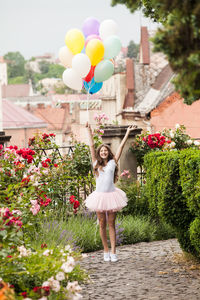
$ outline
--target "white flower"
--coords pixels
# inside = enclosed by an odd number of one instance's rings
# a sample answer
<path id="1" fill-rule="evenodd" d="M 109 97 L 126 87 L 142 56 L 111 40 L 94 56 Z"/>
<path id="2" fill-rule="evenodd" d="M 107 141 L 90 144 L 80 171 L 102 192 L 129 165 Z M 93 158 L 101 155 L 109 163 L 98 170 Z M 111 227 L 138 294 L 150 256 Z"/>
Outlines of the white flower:
<path id="1" fill-rule="evenodd" d="M 53 291 L 58 292 L 60 289 L 60 284 L 58 280 L 56 280 L 52 277 L 48 279 L 49 285 Z"/>
<path id="2" fill-rule="evenodd" d="M 50 252 L 50 250 L 48 249 L 44 251 L 43 253 L 44 254 L 42 255 L 49 256 Z"/>
<path id="3" fill-rule="evenodd" d="M 33 300 L 30 298 L 24 298 L 24 300 Z"/>
<path id="4" fill-rule="evenodd" d="M 169 133 L 171 138 L 174 138 L 174 132 L 173 131 L 169 131 L 171 132 Z"/>
<path id="5" fill-rule="evenodd" d="M 61 267 L 61 268 L 65 273 L 69 273 L 72 272 L 73 268 L 74 267 L 70 266 L 66 261 Z"/>
<path id="6" fill-rule="evenodd" d="M 180 124 L 177 123 L 175 126 L 176 129 L 179 129 L 180 128 Z"/>
<path id="7" fill-rule="evenodd" d="M 65 250 L 71 252 L 72 250 L 71 251 L 71 246 L 70 245 L 66 245 L 65 248 Z"/>
<path id="8" fill-rule="evenodd" d="M 78 282 L 76 281 L 72 282 L 68 282 L 67 286 L 67 290 L 72 293 L 80 292 L 82 289 L 78 284 Z"/>
<path id="9" fill-rule="evenodd" d="M 44 281 L 46 282 L 43 282 L 42 287 L 49 287 L 50 283 L 48 281 Z"/>
<path id="10" fill-rule="evenodd" d="M 74 268 L 75 264 L 74 258 L 71 256 L 69 256 L 67 260 L 68 261 L 64 263 L 61 267 L 61 268 L 65 273 L 69 273 L 72 272 L 73 268 Z"/>
<path id="11" fill-rule="evenodd" d="M 14 210 L 11 212 L 18 215 L 22 215 L 22 212 L 19 210 Z"/>
<path id="12" fill-rule="evenodd" d="M 63 272 L 59 272 L 56 276 L 56 279 L 59 281 L 61 281 L 65 279 L 65 274 Z"/>
<path id="13" fill-rule="evenodd" d="M 189 145 L 190 145 L 194 142 L 190 139 L 185 142 Z"/>
<path id="14" fill-rule="evenodd" d="M 194 145 L 199 146 L 200 144 L 200 142 L 198 141 L 194 141 Z"/>
<path id="15" fill-rule="evenodd" d="M 38 300 L 47 300 L 47 297 L 44 297 L 43 295 L 43 297 Z"/>
<path id="16" fill-rule="evenodd" d="M 25 257 L 30 255 L 31 254 L 31 250 L 27 250 L 22 244 L 22 246 L 18 246 L 17 248 L 20 253 L 19 257 Z"/>
<path id="17" fill-rule="evenodd" d="M 170 148 L 176 147 L 174 146 L 176 145 L 175 142 L 172 142 L 168 145 L 170 145 Z"/>

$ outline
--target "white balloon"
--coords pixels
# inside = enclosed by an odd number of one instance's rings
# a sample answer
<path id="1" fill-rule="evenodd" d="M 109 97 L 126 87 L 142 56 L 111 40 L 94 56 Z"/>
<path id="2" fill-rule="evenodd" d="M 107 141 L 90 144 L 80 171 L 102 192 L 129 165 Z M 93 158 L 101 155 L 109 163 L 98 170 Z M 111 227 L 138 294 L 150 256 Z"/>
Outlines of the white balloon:
<path id="1" fill-rule="evenodd" d="M 99 34 L 100 36 L 103 40 L 112 35 L 116 35 L 118 30 L 118 26 L 116 22 L 114 20 L 110 19 L 106 20 L 103 20 L 105 21 L 101 22 L 99 29 Z"/>
<path id="2" fill-rule="evenodd" d="M 91 63 L 89 58 L 86 54 L 82 53 L 79 53 L 74 56 L 72 60 L 72 69 L 74 69 L 82 78 L 86 76 L 89 72 L 91 67 Z"/>
<path id="3" fill-rule="evenodd" d="M 78 73 L 77 75 L 77 73 L 74 69 L 70 68 L 64 71 L 62 76 L 63 80 L 63 81 L 66 85 L 72 89 L 77 90 L 81 90 L 82 88 L 82 79 Z"/>
<path id="4" fill-rule="evenodd" d="M 73 54 L 68 48 L 67 46 L 64 46 L 59 49 L 59 53 L 58 56 L 60 61 L 63 65 L 63 66 L 67 67 L 71 67 L 72 65 L 72 59 L 74 55 Z"/>

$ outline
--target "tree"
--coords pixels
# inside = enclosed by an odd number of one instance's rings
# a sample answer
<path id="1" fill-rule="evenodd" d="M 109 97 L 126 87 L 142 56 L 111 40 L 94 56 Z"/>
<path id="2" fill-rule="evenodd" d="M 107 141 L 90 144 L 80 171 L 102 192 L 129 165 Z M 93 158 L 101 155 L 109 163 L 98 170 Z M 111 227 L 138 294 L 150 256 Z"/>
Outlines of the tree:
<path id="1" fill-rule="evenodd" d="M 25 66 L 24 68 L 25 63 L 25 59 L 24 58 L 21 54 L 20 52 L 8 52 L 8 53 L 4 55 L 4 59 L 7 61 L 8 69 L 8 78 L 12 78 L 20 76 L 24 76 L 25 70 Z"/>
<path id="2" fill-rule="evenodd" d="M 48 77 L 51 78 L 62 78 L 62 75 L 65 69 L 66 68 L 58 64 L 50 64 L 48 73 Z"/>
<path id="3" fill-rule="evenodd" d="M 176 75 L 174 82 L 176 90 L 181 94 L 186 104 L 191 104 L 200 98 L 200 36 L 199 32 L 200 24 L 200 4 L 199 0 L 122 0 L 112 0 L 112 5 L 120 4 L 124 4 L 133 12 L 137 9 L 142 9 L 146 17 L 149 17 L 155 21 L 158 21 L 162 23 L 162 28 L 158 29 L 157 33 L 153 39 L 154 47 L 154 51 L 162 51 L 167 57 L 171 67 Z"/>
<path id="4" fill-rule="evenodd" d="M 44 60 L 42 61 L 40 61 L 39 64 L 39 68 L 42 74 L 44 74 L 48 73 L 50 65 L 50 63 Z"/>
<path id="5" fill-rule="evenodd" d="M 134 43 L 134 41 L 132 40 L 129 42 L 127 56 L 130 58 L 137 58 L 139 51 L 139 45 Z"/>

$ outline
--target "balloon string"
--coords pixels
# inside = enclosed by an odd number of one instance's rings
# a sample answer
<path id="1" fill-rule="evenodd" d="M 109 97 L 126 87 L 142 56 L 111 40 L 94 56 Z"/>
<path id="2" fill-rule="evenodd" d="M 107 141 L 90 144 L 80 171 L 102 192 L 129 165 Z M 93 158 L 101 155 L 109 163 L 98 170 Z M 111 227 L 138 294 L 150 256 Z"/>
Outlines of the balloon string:
<path id="1" fill-rule="evenodd" d="M 88 89 L 87 98 L 87 120 L 89 124 L 89 91 Z"/>

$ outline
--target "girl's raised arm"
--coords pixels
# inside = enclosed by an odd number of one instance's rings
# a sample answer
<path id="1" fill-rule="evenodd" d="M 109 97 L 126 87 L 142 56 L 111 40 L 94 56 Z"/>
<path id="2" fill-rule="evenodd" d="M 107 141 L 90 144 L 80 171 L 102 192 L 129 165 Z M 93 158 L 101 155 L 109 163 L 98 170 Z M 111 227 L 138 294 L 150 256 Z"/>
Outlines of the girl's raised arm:
<path id="1" fill-rule="evenodd" d="M 118 161 L 120 158 L 122 151 L 127 140 L 130 132 L 136 128 L 138 126 L 133 125 L 128 127 L 125 135 L 118 149 L 117 150 L 115 157 L 116 162 L 118 162 Z"/>
<path id="2" fill-rule="evenodd" d="M 89 143 L 90 150 L 92 159 L 93 164 L 96 160 L 96 157 L 94 143 L 92 132 L 91 126 L 90 126 L 88 122 L 86 124 L 86 128 L 88 129 Z"/>

